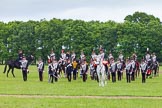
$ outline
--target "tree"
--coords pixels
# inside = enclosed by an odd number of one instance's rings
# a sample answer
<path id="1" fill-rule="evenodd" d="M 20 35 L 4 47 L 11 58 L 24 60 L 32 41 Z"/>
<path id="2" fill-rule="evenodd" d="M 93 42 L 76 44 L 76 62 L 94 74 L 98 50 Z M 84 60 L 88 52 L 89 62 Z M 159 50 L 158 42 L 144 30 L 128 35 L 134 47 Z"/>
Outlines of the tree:
<path id="1" fill-rule="evenodd" d="M 160 19 L 153 16 L 154 15 L 149 15 L 143 12 L 136 12 L 132 15 L 130 15 L 126 16 L 124 20 L 127 21 L 131 22 L 132 23 L 140 23 L 147 24 L 151 21 L 155 21 L 160 23 Z"/>

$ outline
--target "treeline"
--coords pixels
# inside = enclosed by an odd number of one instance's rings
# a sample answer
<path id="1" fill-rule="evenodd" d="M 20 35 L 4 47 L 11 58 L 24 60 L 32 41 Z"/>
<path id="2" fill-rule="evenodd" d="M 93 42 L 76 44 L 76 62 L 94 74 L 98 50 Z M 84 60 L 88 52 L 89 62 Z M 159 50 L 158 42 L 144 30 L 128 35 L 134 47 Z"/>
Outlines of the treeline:
<path id="1" fill-rule="evenodd" d="M 42 57 L 45 61 L 47 58 L 47 54 L 48 56 L 52 48 L 55 52 L 58 59 L 61 52 L 62 47 L 64 47 L 66 51 L 70 51 L 74 50 L 78 58 L 82 49 L 86 55 L 91 55 L 93 48 L 97 53 L 101 44 L 105 50 L 106 54 L 107 54 L 111 51 L 116 58 L 121 50 L 125 57 L 132 55 L 133 51 L 137 53 L 139 59 L 141 59 L 145 54 L 147 48 L 149 48 L 150 52 L 155 52 L 159 61 L 162 61 L 162 25 L 160 19 L 142 12 L 136 12 L 132 15 L 126 16 L 123 23 L 117 23 L 113 21 L 102 22 L 96 21 L 90 21 L 88 22 L 80 20 L 74 20 L 70 19 L 68 20 L 52 19 L 48 21 L 44 19 L 38 21 L 34 21 L 30 20 L 26 22 L 20 21 L 16 21 L 5 23 L 0 21 L 0 59 L 2 62 L 7 59 L 12 58 L 16 59 L 18 55 L 18 50 L 22 48 L 25 54 L 31 53 L 37 58 Z"/>

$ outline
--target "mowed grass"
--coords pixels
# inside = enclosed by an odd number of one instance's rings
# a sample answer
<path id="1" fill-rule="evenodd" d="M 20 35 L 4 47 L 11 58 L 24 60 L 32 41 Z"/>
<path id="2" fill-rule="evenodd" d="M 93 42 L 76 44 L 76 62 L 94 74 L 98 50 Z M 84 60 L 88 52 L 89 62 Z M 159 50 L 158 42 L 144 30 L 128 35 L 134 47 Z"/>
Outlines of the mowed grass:
<path id="1" fill-rule="evenodd" d="M 118 81 L 115 83 L 110 82 L 112 81 L 108 81 L 108 84 L 104 87 L 99 87 L 97 82 L 93 80 L 91 80 L 88 76 L 87 82 L 83 82 L 81 78 L 79 77 L 78 76 L 77 80 L 73 80 L 70 82 L 65 78 L 62 77 L 58 82 L 52 84 L 48 82 L 48 78 L 47 67 L 44 74 L 44 81 L 40 82 L 38 78 L 38 74 L 36 66 L 30 66 L 29 71 L 30 69 L 30 73 L 28 75 L 28 81 L 26 82 L 23 81 L 22 76 L 21 70 L 15 70 L 15 78 L 13 78 L 11 73 L 9 73 L 9 77 L 7 79 L 6 74 L 3 74 L 3 70 L 4 66 L 0 66 L 1 71 L 0 78 L 0 94 L 20 94 L 47 95 L 59 95 L 78 96 L 91 96 L 95 95 L 96 96 L 162 96 L 162 76 L 157 77 L 150 79 L 150 78 L 146 80 L 146 83 L 141 83 L 141 75 L 135 80 L 137 81 L 133 81 L 130 83 L 126 83 L 125 74 L 122 80 L 123 81 Z"/>
<path id="2" fill-rule="evenodd" d="M 2 99 L 1 97 L 0 107 L 3 108 L 161 108 L 162 104 L 162 100 L 154 99 L 156 100 L 150 99 L 88 99 L 84 98 L 76 99 L 69 99 L 51 98 L 27 98 L 9 97 L 3 97 Z"/>
<path id="3" fill-rule="evenodd" d="M 10 72 L 8 79 L 4 73 L 3 72 L 4 67 L 3 64 L 0 68 L 1 72 L 0 77 L 0 94 L 2 95 L 6 94 L 25 95 L 30 95 L 53 96 L 162 96 L 162 78 L 160 73 L 159 77 L 155 77 L 151 79 L 147 79 L 145 84 L 141 84 L 141 75 L 135 80 L 137 81 L 133 81 L 130 83 L 126 83 L 125 74 L 122 80 L 123 81 L 118 81 L 115 83 L 110 82 L 112 81 L 108 81 L 108 84 L 104 87 L 99 87 L 97 82 L 93 80 L 92 80 L 88 76 L 87 82 L 83 82 L 81 78 L 79 77 L 74 81 L 68 82 L 66 78 L 60 78 L 58 82 L 54 83 L 55 84 L 48 83 L 48 77 L 47 66 L 45 69 L 44 77 L 44 81 L 40 82 L 38 78 L 38 74 L 36 66 L 30 66 L 29 68 L 30 72 L 28 75 L 28 81 L 26 82 L 25 83 L 22 79 L 22 75 L 21 70 L 19 70 L 15 69 L 15 72 L 16 78 L 13 78 L 11 73 Z M 104 108 L 110 107 L 131 108 L 137 108 L 135 107 L 143 108 L 147 107 L 148 108 L 159 108 L 162 104 L 162 100 L 160 99 L 105 99 L 95 99 L 97 98 L 92 99 L 88 98 L 69 98 L 71 99 L 63 98 L 50 98 L 46 97 L 42 98 L 20 97 L 16 97 L 8 96 L 9 97 L 0 96 L 0 108 L 2 107 L 11 108 L 18 108 L 16 107 L 25 108 L 42 108 L 46 107 L 51 108 L 49 107 L 60 108 L 68 108 L 66 107 L 75 108 L 87 107 L 90 108 L 99 108 L 97 107 Z"/>

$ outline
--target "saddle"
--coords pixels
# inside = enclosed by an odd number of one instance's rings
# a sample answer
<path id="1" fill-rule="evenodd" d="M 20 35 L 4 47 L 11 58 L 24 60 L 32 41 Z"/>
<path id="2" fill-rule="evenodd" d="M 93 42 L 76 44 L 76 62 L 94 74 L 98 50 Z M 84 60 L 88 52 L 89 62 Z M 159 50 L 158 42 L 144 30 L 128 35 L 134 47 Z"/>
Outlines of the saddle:
<path id="1" fill-rule="evenodd" d="M 107 65 L 108 63 L 108 61 L 103 61 L 103 63 L 102 61 L 103 65 Z"/>
<path id="2" fill-rule="evenodd" d="M 96 67 L 97 67 L 97 64 L 94 63 L 93 66 Z"/>

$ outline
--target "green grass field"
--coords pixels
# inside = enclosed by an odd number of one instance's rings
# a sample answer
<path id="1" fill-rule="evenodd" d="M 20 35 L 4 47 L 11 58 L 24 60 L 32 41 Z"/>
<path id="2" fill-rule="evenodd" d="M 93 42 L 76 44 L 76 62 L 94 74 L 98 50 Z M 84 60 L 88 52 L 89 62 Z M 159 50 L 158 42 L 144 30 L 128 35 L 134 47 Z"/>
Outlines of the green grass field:
<path id="1" fill-rule="evenodd" d="M 30 72 L 28 75 L 28 81 L 24 82 L 22 79 L 22 75 L 21 70 L 15 70 L 15 74 L 16 78 L 13 78 L 10 72 L 8 79 L 4 73 L 3 75 L 3 71 L 4 65 L 0 66 L 1 71 L 0 78 L 0 108 L 46 108 L 44 107 L 51 108 L 79 108 L 83 107 L 90 108 L 105 108 L 109 107 L 114 108 L 151 108 L 160 108 L 162 105 L 162 98 L 157 98 L 162 96 L 162 78 L 161 76 L 150 79 L 147 79 L 145 84 L 141 84 L 141 76 L 136 79 L 136 81 L 130 83 L 126 83 L 125 75 L 122 80 L 115 83 L 108 81 L 108 84 L 104 87 L 99 87 L 97 82 L 88 78 L 87 82 L 83 82 L 79 76 L 76 81 L 72 80 L 72 82 L 68 82 L 66 78 L 62 78 L 57 82 L 53 84 L 48 83 L 48 74 L 46 69 L 44 76 L 44 81 L 40 82 L 38 78 L 38 74 L 36 66 L 30 66 Z M 117 97 L 116 98 L 93 98 L 93 96 Z M 78 98 L 74 96 L 91 96 L 91 98 L 82 97 Z M 53 97 L 48 96 L 65 96 L 65 98 Z M 130 96 L 135 98 L 120 98 L 120 97 Z M 139 97 L 151 97 L 149 98 L 137 98 Z M 72 96 L 71 98 L 67 98 L 66 96 Z M 120 96 L 119 98 L 116 96 Z"/>

